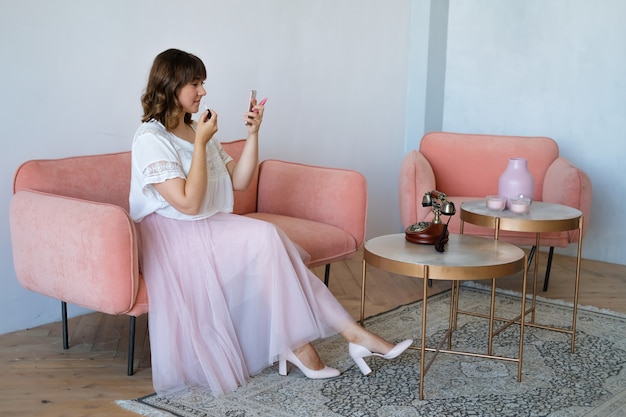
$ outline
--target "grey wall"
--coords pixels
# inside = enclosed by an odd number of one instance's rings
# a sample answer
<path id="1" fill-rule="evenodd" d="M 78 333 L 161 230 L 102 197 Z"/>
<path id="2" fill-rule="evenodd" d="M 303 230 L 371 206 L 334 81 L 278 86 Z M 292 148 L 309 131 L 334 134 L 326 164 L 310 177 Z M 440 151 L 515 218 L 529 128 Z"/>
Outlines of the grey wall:
<path id="1" fill-rule="evenodd" d="M 388 0 L 381 9 L 379 1 L 346 0 L 284 1 L 213 0 L 159 1 L 23 0 L 0 3 L 0 124 L 4 130 L 0 162 L 0 333 L 60 319 L 59 302 L 24 290 L 18 284 L 13 270 L 8 218 L 13 173 L 21 162 L 32 159 L 128 150 L 141 116 L 140 96 L 154 56 L 166 48 L 177 47 L 198 54 L 208 66 L 208 101 L 220 116 L 218 138 L 224 141 L 246 136 L 241 120 L 249 89 L 256 88 L 260 96 L 269 98 L 261 136 L 261 156 L 315 164 L 352 168 L 365 173 L 370 189 L 369 236 L 383 234 L 398 226 L 395 187 L 398 167 L 404 151 L 405 110 L 411 0 Z M 71 316 L 85 311 L 69 305 Z"/>
<path id="2" fill-rule="evenodd" d="M 626 2 L 619 0 L 450 0 L 443 130 L 501 134 L 548 136 L 557 140 L 562 155 L 581 168 L 590 176 L 593 186 L 592 213 L 583 245 L 583 257 L 626 265 L 626 252 L 622 234 L 626 227 L 626 217 L 621 215 L 626 196 L 624 160 L 626 153 Z M 573 255 L 577 245 L 571 245 L 567 253 Z"/>

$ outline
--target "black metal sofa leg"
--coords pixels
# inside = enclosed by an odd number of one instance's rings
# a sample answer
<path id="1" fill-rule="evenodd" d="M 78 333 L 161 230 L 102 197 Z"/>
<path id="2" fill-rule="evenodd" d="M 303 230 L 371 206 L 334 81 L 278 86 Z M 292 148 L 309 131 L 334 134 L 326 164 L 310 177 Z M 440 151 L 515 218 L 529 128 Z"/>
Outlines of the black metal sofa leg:
<path id="1" fill-rule="evenodd" d="M 63 345 L 63 349 L 69 349 L 68 332 L 67 311 L 67 303 L 63 301 L 61 301 L 62 317 L 62 331 Z"/>
<path id="2" fill-rule="evenodd" d="M 330 264 L 326 264 L 325 269 L 325 275 L 324 282 L 327 287 L 329 286 L 329 280 L 330 268 Z"/>
<path id="3" fill-rule="evenodd" d="M 532 246 L 529 253 L 528 257 L 527 264 L 528 269 L 530 269 L 534 255 L 537 249 L 536 246 Z"/>
<path id="4" fill-rule="evenodd" d="M 551 266 L 553 258 L 554 251 L 554 247 L 550 247 L 549 250 L 547 262 L 545 275 L 544 279 L 543 292 L 546 292 L 548 288 L 549 278 L 550 278 Z M 537 250 L 536 246 L 532 246 L 529 254 L 528 261 L 528 267 L 530 268 L 534 255 Z"/>
<path id="5" fill-rule="evenodd" d="M 136 316 L 130 316 L 129 337 L 128 361 L 127 375 L 132 377 L 134 370 L 134 356 L 135 338 L 135 334 Z"/>
<path id="6" fill-rule="evenodd" d="M 128 376 L 132 376 L 134 371 L 134 356 L 135 338 L 135 334 L 136 316 L 130 316 L 129 344 L 128 357 L 128 367 L 127 372 Z M 67 303 L 62 301 L 61 300 L 62 318 L 62 327 L 63 349 L 68 349 L 69 347 L 68 329 L 67 310 Z"/>
<path id="7" fill-rule="evenodd" d="M 545 275 L 543 288 L 543 292 L 547 292 L 548 286 L 550 275 L 551 267 L 554 251 L 554 247 L 550 247 L 549 252 L 546 269 L 546 273 Z"/>

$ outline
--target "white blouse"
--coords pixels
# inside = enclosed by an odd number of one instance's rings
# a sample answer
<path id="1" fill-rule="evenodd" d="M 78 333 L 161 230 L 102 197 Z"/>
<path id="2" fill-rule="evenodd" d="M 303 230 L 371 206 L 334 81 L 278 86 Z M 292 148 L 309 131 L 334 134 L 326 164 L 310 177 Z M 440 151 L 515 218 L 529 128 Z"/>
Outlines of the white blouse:
<path id="1" fill-rule="evenodd" d="M 234 194 L 231 180 L 225 164 L 233 160 L 222 148 L 220 143 L 214 138 L 207 143 L 207 168 L 208 176 L 207 189 L 200 212 L 196 215 L 188 215 L 180 212 L 170 205 L 156 190 L 152 185 L 173 178 L 186 178 L 190 169 L 194 145 L 176 136 L 167 130 L 160 122 L 152 120 L 141 125 L 135 134 L 132 146 L 131 184 L 129 197 L 130 211 L 130 217 L 137 223 L 148 215 L 155 212 L 165 217 L 182 220 L 192 220 L 209 217 L 218 212 L 233 212 Z"/>

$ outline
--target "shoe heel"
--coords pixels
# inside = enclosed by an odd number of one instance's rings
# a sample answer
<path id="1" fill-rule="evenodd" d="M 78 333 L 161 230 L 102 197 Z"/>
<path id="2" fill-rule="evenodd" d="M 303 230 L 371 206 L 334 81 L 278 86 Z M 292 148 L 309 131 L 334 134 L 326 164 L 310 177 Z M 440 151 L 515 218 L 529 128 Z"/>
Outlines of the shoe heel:
<path id="1" fill-rule="evenodd" d="M 359 368 L 363 375 L 367 376 L 371 373 L 371 369 L 367 364 L 363 358 L 359 357 L 354 357 L 351 359 L 353 359 L 355 363 Z"/>
<path id="2" fill-rule="evenodd" d="M 286 359 L 281 357 L 279 360 L 279 374 L 282 376 L 286 376 L 288 373 L 287 363 Z"/>
<path id="3" fill-rule="evenodd" d="M 290 362 L 301 370 L 301 371 L 307 378 L 312 379 L 320 379 L 331 378 L 339 376 L 340 374 L 339 370 L 325 366 L 320 370 L 312 370 L 303 365 L 293 352 L 289 352 L 284 356 L 279 356 L 279 374 L 285 377 L 288 373 L 288 362 Z"/>

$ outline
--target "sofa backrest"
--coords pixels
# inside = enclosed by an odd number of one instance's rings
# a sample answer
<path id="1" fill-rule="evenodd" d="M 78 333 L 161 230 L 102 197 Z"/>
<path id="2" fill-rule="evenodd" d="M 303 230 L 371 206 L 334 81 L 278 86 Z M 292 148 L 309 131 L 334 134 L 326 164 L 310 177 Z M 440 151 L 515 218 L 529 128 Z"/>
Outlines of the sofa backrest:
<path id="1" fill-rule="evenodd" d="M 14 193 L 27 189 L 92 201 L 114 204 L 120 206 L 128 211 L 129 207 L 128 198 L 130 187 L 130 170 L 131 156 L 129 151 L 116 153 L 67 157 L 68 158 L 31 160 L 22 164 L 17 170 L 14 177 Z"/>
<path id="2" fill-rule="evenodd" d="M 26 189 L 39 191 L 92 201 L 118 205 L 129 211 L 128 197 L 130 189 L 131 155 L 130 151 L 124 152 L 70 157 L 66 158 L 30 160 L 22 164 L 15 173 L 13 188 L 14 193 Z M 235 207 L 234 212 L 243 214 L 256 211 L 256 196 L 258 180 L 258 169 L 250 186 L 246 191 L 235 191 Z M 246 140 L 235 141 L 222 143 L 223 149 L 237 161 L 240 156 Z"/>
<path id="3" fill-rule="evenodd" d="M 259 171 L 259 167 L 258 164 L 251 183 L 247 189 L 234 192 L 234 207 L 233 212 L 237 214 L 243 214 L 252 213 L 257 211 L 257 198 Z M 222 143 L 223 149 L 238 162 L 246 141 L 245 139 L 241 139 Z"/>
<path id="4" fill-rule="evenodd" d="M 506 168 L 509 158 L 527 158 L 529 169 L 535 181 L 534 199 L 542 201 L 543 179 L 548 168 L 559 155 L 557 143 L 553 139 L 545 137 L 532 137 L 464 134 L 444 132 L 433 132 L 427 134 L 422 138 L 419 149 L 429 162 L 434 172 L 437 190 L 452 196 L 475 196 L 482 197 L 493 194 L 497 194 L 499 177 Z"/>

